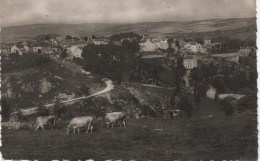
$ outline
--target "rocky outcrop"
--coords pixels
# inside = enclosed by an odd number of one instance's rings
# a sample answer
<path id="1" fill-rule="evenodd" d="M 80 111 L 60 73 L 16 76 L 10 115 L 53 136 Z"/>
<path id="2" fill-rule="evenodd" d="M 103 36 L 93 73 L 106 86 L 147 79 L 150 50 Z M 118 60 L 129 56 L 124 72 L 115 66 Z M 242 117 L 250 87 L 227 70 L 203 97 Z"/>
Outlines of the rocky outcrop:
<path id="1" fill-rule="evenodd" d="M 27 84 L 23 84 L 21 88 L 24 92 L 33 92 L 34 91 L 32 83 L 31 82 Z"/>
<path id="2" fill-rule="evenodd" d="M 170 107 L 170 99 L 161 95 L 157 93 L 152 92 L 141 87 L 140 88 L 131 86 L 123 86 L 119 85 L 113 90 L 105 94 L 100 95 L 99 97 L 103 97 L 108 103 L 114 105 L 112 106 L 119 107 L 119 109 L 117 107 L 116 110 L 121 110 L 126 112 L 129 116 L 137 119 L 141 118 L 145 116 L 152 117 L 165 117 L 167 114 Z"/>

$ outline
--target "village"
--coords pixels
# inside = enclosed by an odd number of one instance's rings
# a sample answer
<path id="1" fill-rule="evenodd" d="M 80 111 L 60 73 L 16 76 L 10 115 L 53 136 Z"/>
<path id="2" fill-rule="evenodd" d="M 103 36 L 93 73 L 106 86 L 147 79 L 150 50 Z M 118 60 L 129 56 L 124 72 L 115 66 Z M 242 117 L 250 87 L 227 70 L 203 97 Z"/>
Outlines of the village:
<path id="1" fill-rule="evenodd" d="M 57 119 L 58 129 L 56 133 L 62 133 L 64 124 L 70 119 L 77 116 L 94 115 L 98 117 L 103 116 L 104 112 L 124 111 L 130 121 L 128 129 L 141 127 L 137 126 L 141 123 L 143 129 L 148 126 L 153 127 L 155 131 L 163 131 L 162 125 L 166 126 L 167 122 L 155 120 L 153 124 L 146 120 L 157 118 L 174 121 L 174 125 L 179 126 L 196 128 L 192 121 L 207 118 L 216 121 L 225 117 L 223 120 L 243 117 L 245 115 L 255 116 L 257 112 L 257 96 L 256 45 L 250 40 L 240 40 L 223 37 L 211 37 L 207 36 L 201 37 L 185 36 L 181 38 L 168 37 L 162 38 L 154 37 L 147 34 L 139 34 L 132 32 L 114 34 L 110 36 L 104 36 L 88 35 L 80 38 L 72 35 L 46 34 L 38 35 L 34 39 L 15 43 L 1 44 L 1 58 L 3 78 L 4 83 L 2 87 L 3 106 L 8 108 L 2 112 L 4 122 L 3 127 L 11 130 L 28 129 L 33 119 L 37 116 L 53 113 Z M 103 136 L 102 128 L 96 128 L 93 133 Z M 126 126 L 125 120 L 119 125 Z M 243 126 L 247 126 L 247 118 Z M 65 142 L 71 139 L 66 137 Z"/>
<path id="2" fill-rule="evenodd" d="M 93 36 L 79 38 L 68 35 L 50 34 L 37 35 L 33 40 L 20 42 L 11 44 L 1 44 L 1 54 L 2 60 L 9 60 L 16 55 L 37 54 L 46 55 L 51 58 L 62 59 L 81 65 L 78 61 L 84 59 L 82 55 L 85 47 L 92 45 L 96 46 L 97 48 L 108 45 L 121 46 L 126 42 L 138 44 L 134 54 L 142 59 L 142 63 L 148 65 L 143 69 L 148 68 L 146 74 L 142 74 L 138 80 L 133 77 L 132 82 L 137 82 L 145 84 L 156 85 L 164 87 L 176 87 L 176 79 L 181 82 L 181 87 L 189 91 L 194 89 L 194 83 L 202 83 L 204 90 L 202 95 L 208 95 L 209 98 L 214 99 L 219 97 L 223 100 L 223 96 L 237 99 L 242 98 L 244 94 L 240 95 L 239 90 L 247 86 L 256 87 L 256 62 L 255 57 L 256 49 L 252 42 L 232 40 L 221 42 L 222 41 L 211 40 L 207 35 L 205 38 L 187 37 L 176 39 L 172 37 L 159 38 L 151 37 L 147 34 L 139 35 L 135 33 L 118 33 L 108 37 L 91 35 Z M 245 79 L 243 83 L 235 87 L 227 83 L 237 78 L 241 81 Z M 184 66 L 184 71 L 177 71 L 180 63 Z M 127 73 L 129 76 L 122 81 L 130 82 L 131 74 Z M 227 75 L 232 76 L 231 80 L 227 80 Z M 237 72 L 227 73 L 231 70 L 235 70 Z M 112 60 L 120 60 L 114 56 Z M 176 69 L 175 76 L 169 76 L 173 74 Z M 207 72 L 203 69 L 209 67 Z M 230 75 L 230 74 L 239 73 L 236 75 Z M 87 70 L 85 63 L 85 70 Z M 212 95 L 210 91 L 214 92 Z M 218 96 L 217 94 L 223 94 Z"/>

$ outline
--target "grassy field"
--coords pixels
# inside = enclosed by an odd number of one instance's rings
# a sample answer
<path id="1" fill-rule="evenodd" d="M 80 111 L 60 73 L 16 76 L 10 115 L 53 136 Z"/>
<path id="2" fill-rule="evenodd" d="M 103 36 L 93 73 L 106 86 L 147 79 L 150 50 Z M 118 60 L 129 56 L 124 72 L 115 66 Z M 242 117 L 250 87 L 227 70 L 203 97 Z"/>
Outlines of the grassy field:
<path id="1" fill-rule="evenodd" d="M 58 129 L 54 130 L 51 129 L 43 131 L 23 130 L 12 130 L 2 129 L 2 154 L 4 159 L 37 159 L 41 160 L 60 159 L 80 160 L 92 158 L 96 160 L 115 159 L 119 159 L 128 160 L 132 159 L 141 160 L 148 159 L 157 160 L 192 159 L 194 160 L 199 159 L 210 160 L 208 159 L 222 160 L 222 159 L 256 160 L 257 156 L 257 149 L 256 116 L 237 116 L 227 117 L 223 115 L 217 104 L 210 100 L 204 98 L 201 110 L 193 115 L 191 119 L 185 118 L 172 120 L 168 119 L 141 119 L 137 120 L 133 119 L 129 121 L 128 127 L 124 128 L 99 128 L 91 134 L 79 133 L 81 134 L 66 134 L 64 127 L 69 123 L 65 121 L 58 121 Z M 212 117 L 208 117 L 209 114 L 216 114 Z M 211 108 L 210 104 L 214 105 Z"/>
<path id="2" fill-rule="evenodd" d="M 174 21 L 152 22 L 147 22 L 128 24 L 109 24 L 101 23 L 93 24 L 89 23 L 85 24 L 38 24 L 21 26 L 7 27 L 2 28 L 1 39 L 3 43 L 8 43 L 32 39 L 40 34 L 46 34 L 55 33 L 63 35 L 69 35 L 81 37 L 82 36 L 89 36 L 94 34 L 99 33 L 99 35 L 109 35 L 122 32 L 134 32 L 142 34 L 147 33 L 151 36 L 160 37 L 171 36 L 172 33 L 181 33 L 200 32 L 204 32 L 220 30 L 226 30 L 235 29 L 243 27 L 256 27 L 256 22 L 255 18 L 242 18 L 240 19 L 216 19 L 196 21 Z M 244 34 L 231 34 L 234 35 L 241 35 L 240 38 L 247 37 L 248 33 Z"/>

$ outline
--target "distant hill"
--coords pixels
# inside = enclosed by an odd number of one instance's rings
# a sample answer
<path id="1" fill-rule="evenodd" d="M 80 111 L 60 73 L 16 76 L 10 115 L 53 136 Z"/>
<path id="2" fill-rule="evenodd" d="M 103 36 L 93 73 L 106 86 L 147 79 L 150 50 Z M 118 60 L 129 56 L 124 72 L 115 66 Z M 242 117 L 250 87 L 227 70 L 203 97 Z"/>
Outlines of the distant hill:
<path id="1" fill-rule="evenodd" d="M 233 36 L 240 39 L 255 39 L 256 35 L 256 18 L 243 18 L 239 19 L 214 19 L 210 20 L 190 21 L 174 21 L 152 22 L 147 22 L 128 24 L 112 24 L 98 23 L 76 24 L 37 24 L 20 26 L 8 27 L 2 28 L 1 37 L 2 43 L 7 43 L 33 39 L 35 37 L 40 34 L 45 34 L 54 33 L 62 35 L 70 35 L 80 37 L 85 36 L 89 36 L 93 34 L 98 35 L 110 35 L 115 33 L 126 32 L 135 32 L 141 34 L 145 33 L 149 34 L 154 37 L 159 37 L 174 36 L 177 34 L 191 33 L 195 33 L 199 32 L 201 33 L 218 31 L 227 31 L 232 30 L 232 32 L 228 32 L 228 36 Z M 237 30 L 240 32 L 235 32 Z"/>

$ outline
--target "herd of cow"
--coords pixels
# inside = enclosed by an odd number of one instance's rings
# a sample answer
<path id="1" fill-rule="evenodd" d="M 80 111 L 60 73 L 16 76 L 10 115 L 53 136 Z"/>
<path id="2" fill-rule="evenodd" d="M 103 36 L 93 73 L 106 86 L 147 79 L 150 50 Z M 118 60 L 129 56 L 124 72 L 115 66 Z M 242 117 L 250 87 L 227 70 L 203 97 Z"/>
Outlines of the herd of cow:
<path id="1" fill-rule="evenodd" d="M 101 125 L 103 127 L 104 123 L 105 124 L 107 128 L 111 125 L 112 127 L 113 128 L 115 124 L 119 125 L 121 128 L 122 126 L 126 127 L 127 119 L 126 114 L 123 112 L 113 112 L 109 113 L 106 113 L 105 117 L 86 116 L 76 117 L 71 120 L 69 124 L 66 128 L 68 134 L 72 129 L 74 134 L 76 130 L 80 133 L 80 129 L 86 127 L 87 129 L 86 133 L 88 133 L 90 129 L 91 134 L 95 126 Z M 43 128 L 41 129 L 44 130 L 44 126 L 49 125 L 51 125 L 55 128 L 57 125 L 56 121 L 56 117 L 53 115 L 49 115 L 51 116 L 38 116 L 32 126 L 35 130 L 38 130 L 39 128 Z"/>

